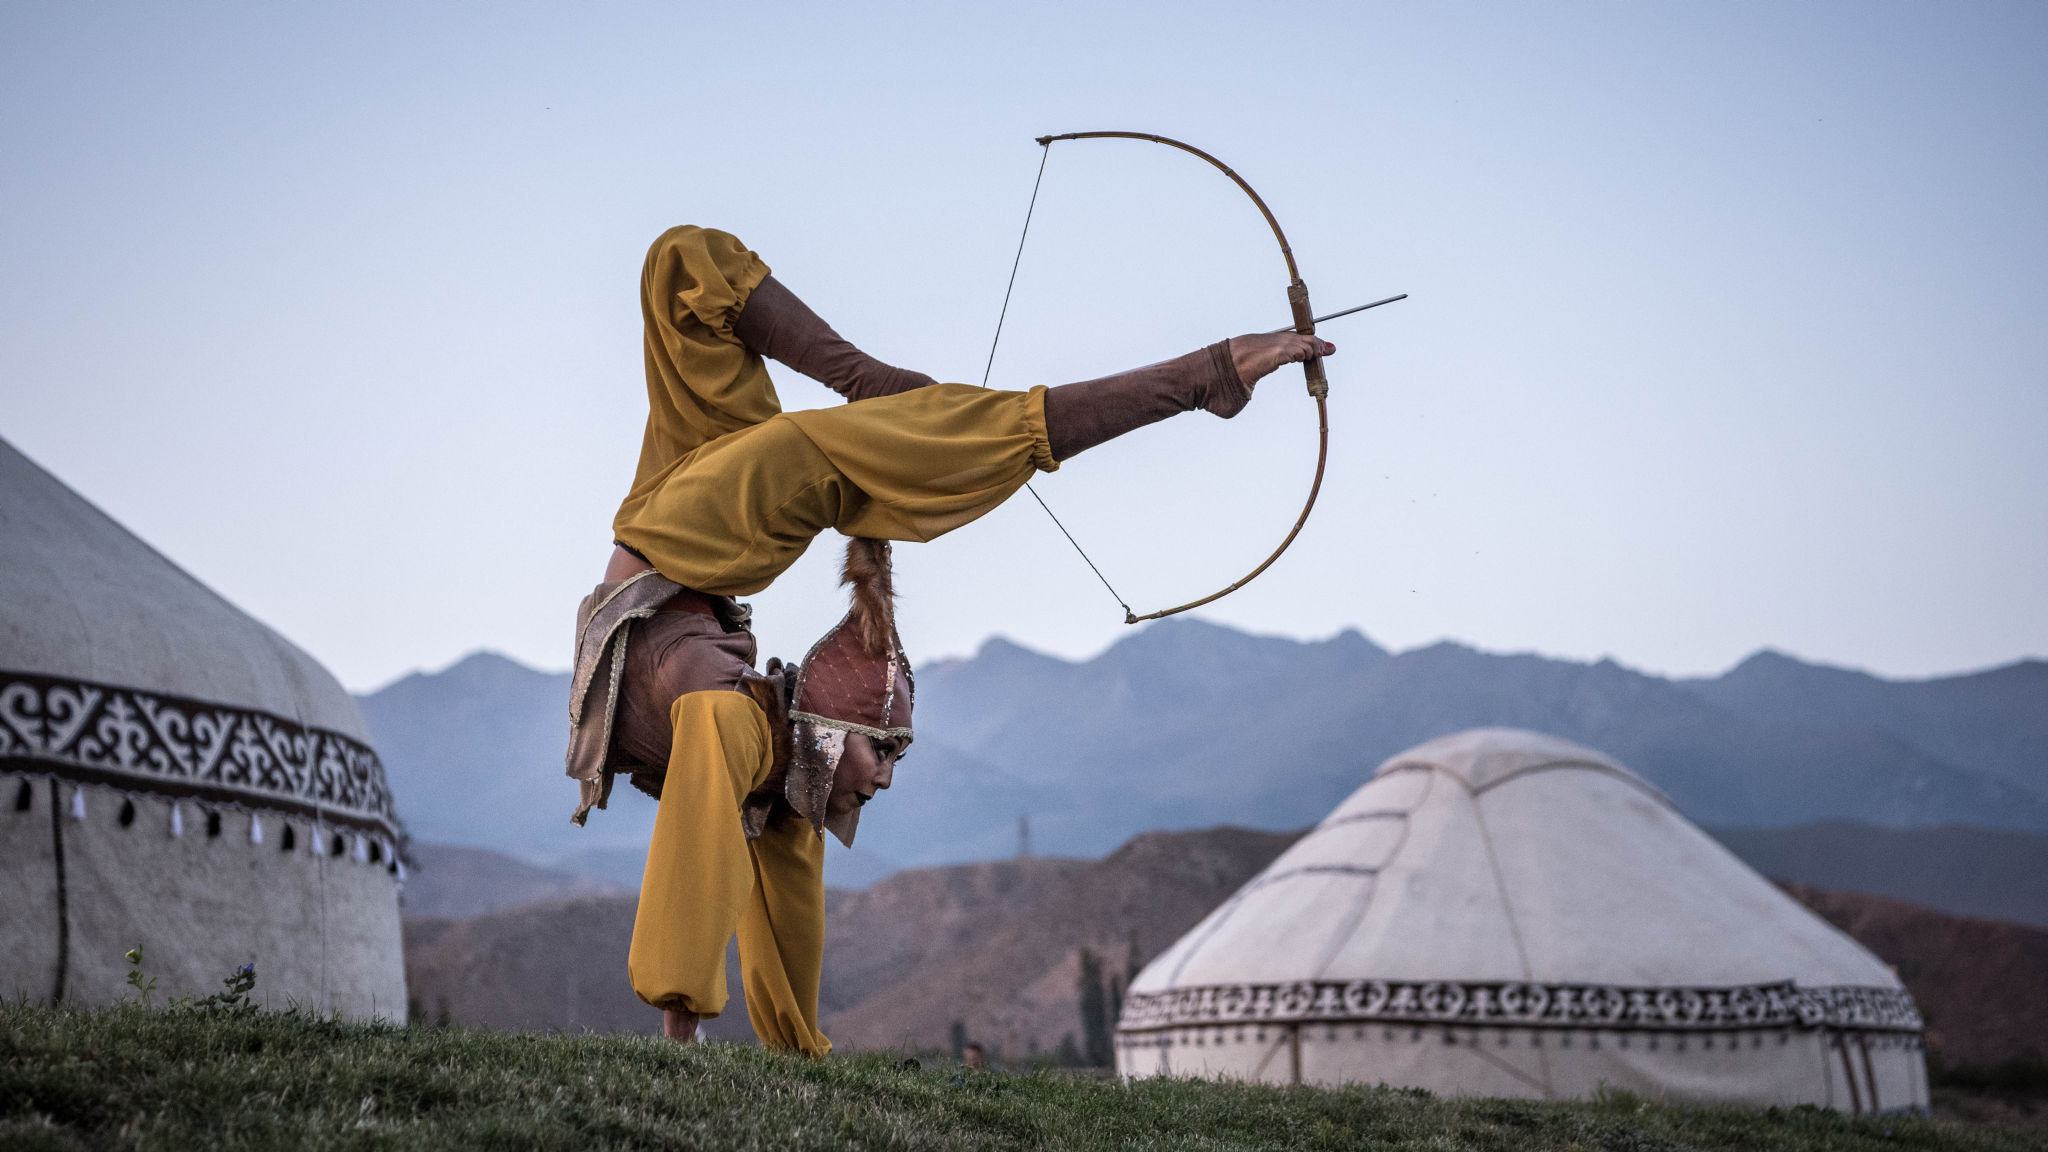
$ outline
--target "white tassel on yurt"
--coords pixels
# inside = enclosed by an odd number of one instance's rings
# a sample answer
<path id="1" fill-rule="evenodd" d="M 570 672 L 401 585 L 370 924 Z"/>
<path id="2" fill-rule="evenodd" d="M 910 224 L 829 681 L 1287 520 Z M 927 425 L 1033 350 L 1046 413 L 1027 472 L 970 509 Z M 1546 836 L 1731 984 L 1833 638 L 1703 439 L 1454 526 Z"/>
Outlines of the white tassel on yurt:
<path id="1" fill-rule="evenodd" d="M 182 807 L 177 801 L 173 801 L 170 808 L 170 834 L 175 838 L 182 838 L 184 831 L 184 825 L 182 817 Z"/>
<path id="2" fill-rule="evenodd" d="M 366 862 L 368 858 L 368 838 L 358 833 L 354 839 L 352 858 L 358 862 Z"/>
<path id="3" fill-rule="evenodd" d="M 264 843 L 264 835 L 260 815 L 252 814 L 250 819 L 249 840 L 254 845 L 260 845 Z"/>
<path id="4" fill-rule="evenodd" d="M 74 786 L 70 807 L 70 816 L 75 821 L 82 821 L 86 819 L 86 803 L 84 790 L 82 786 Z"/>

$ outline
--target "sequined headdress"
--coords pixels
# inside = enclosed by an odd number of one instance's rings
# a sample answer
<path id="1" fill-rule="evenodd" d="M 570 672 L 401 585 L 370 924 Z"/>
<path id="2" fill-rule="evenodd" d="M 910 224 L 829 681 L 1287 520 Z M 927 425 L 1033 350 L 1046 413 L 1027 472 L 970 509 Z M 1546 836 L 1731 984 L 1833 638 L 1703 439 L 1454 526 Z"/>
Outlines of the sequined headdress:
<path id="1" fill-rule="evenodd" d="M 887 541 L 856 539 L 849 542 L 843 581 L 854 588 L 854 603 L 849 613 L 813 646 L 797 669 L 789 714 L 794 732 L 791 770 L 785 785 L 785 796 L 799 813 L 851 847 L 858 822 L 858 809 L 839 816 L 828 816 L 827 803 L 849 732 L 906 746 L 910 742 L 909 701 L 897 698 L 898 675 L 914 695 L 911 669 L 894 624 L 889 549 Z"/>

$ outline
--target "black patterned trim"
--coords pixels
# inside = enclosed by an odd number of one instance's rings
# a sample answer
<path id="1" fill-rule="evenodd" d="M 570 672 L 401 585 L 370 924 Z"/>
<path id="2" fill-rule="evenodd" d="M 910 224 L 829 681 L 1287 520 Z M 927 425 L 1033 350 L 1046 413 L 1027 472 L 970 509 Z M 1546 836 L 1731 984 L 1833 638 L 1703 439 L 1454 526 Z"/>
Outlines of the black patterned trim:
<path id="1" fill-rule="evenodd" d="M 1127 1032 L 1228 1023 L 1361 1022 L 1534 1028 L 1702 1032 L 1800 1028 L 1919 1033 L 1924 1021 L 1905 990 L 1862 986 L 1801 987 L 1791 982 L 1729 987 L 1636 987 L 1572 984 L 1361 981 L 1212 986 L 1127 995 L 1117 1030 Z"/>
<path id="2" fill-rule="evenodd" d="M 370 746 L 331 730 L 313 728 L 264 712 L 126 688 L 0 670 L 0 761 L 87 781 L 163 792 L 186 793 L 306 813 L 380 832 L 399 842 L 404 838 L 382 764 Z"/>

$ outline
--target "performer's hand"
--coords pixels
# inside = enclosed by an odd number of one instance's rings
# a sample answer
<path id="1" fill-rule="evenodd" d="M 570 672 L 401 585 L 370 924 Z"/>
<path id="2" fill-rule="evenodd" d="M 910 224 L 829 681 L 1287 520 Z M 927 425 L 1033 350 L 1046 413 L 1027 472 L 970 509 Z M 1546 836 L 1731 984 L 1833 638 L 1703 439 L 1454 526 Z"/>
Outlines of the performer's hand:
<path id="1" fill-rule="evenodd" d="M 1336 351 L 1335 345 L 1314 336 L 1289 332 L 1249 334 L 1232 338 L 1229 343 L 1233 363 L 1241 380 L 1249 386 L 1286 364 L 1302 362 L 1314 356 L 1328 356 Z"/>
<path id="2" fill-rule="evenodd" d="M 663 1032 L 667 1038 L 684 1043 L 694 1042 L 697 1036 L 700 1018 L 697 1013 L 679 1009 L 664 1009 Z"/>

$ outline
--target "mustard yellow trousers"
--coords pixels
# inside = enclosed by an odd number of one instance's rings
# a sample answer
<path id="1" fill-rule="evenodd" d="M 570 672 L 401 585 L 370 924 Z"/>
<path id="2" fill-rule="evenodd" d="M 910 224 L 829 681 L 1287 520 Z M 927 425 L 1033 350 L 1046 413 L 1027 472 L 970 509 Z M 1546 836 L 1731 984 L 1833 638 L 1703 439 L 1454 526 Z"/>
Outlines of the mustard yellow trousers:
<path id="1" fill-rule="evenodd" d="M 925 542 L 983 515 L 1007 499 L 1036 471 L 1057 468 L 1047 436 L 1043 386 L 1017 393 L 946 383 L 827 409 L 784 412 L 763 361 L 736 338 L 732 326 L 769 270 L 765 262 L 730 233 L 682 225 L 661 234 L 648 253 L 640 289 L 650 414 L 634 481 L 613 522 L 615 536 L 647 557 L 663 575 L 689 588 L 718 595 L 744 596 L 761 592 L 827 528 L 855 537 Z"/>
<path id="2" fill-rule="evenodd" d="M 1055 469 L 1045 427 L 1043 386 L 1020 392 L 943 383 L 833 408 L 780 413 L 757 425 L 721 436 L 686 454 L 621 510 L 613 525 L 618 538 L 641 552 L 666 578 L 715 595 L 743 596 L 758 593 L 795 562 L 815 537 L 831 528 L 846 536 L 924 542 L 980 517 L 1014 494 L 1035 471 Z"/>
<path id="3" fill-rule="evenodd" d="M 629 974 L 636 993 L 650 1005 L 718 1016 L 729 999 L 724 967 L 727 946 L 737 930 L 749 1020 L 764 1046 L 822 1056 L 832 1047 L 818 1025 L 818 995 L 824 939 L 823 839 L 807 821 L 786 814 L 771 821 L 760 837 L 749 842 L 739 819 L 740 800 L 764 782 L 772 767 L 772 739 L 764 713 L 749 696 L 731 691 L 698 691 L 679 697 L 670 708 L 675 735 L 648 855 L 629 954 Z"/>

